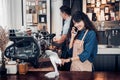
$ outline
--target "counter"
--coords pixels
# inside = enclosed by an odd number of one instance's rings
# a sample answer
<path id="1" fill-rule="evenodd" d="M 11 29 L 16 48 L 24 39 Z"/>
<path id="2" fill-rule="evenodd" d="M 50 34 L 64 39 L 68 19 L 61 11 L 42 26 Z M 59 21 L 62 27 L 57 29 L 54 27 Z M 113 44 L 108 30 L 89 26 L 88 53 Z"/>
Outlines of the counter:
<path id="1" fill-rule="evenodd" d="M 23 75 L 15 74 L 17 75 L 7 75 L 6 78 L 1 78 L 0 80 L 119 80 L 120 78 L 120 72 L 78 72 L 80 71 L 72 72 L 62 71 L 60 72 L 60 76 L 57 77 L 53 79 L 49 79 L 44 76 L 47 72 L 48 71 L 37 71 L 35 72 L 28 72 L 27 74 Z"/>
<path id="2" fill-rule="evenodd" d="M 120 54 L 120 47 L 114 48 L 116 47 L 112 48 L 106 48 L 106 45 L 98 45 L 98 54 Z"/>
<path id="3" fill-rule="evenodd" d="M 120 48 L 99 48 L 98 50 L 98 54 L 120 54 Z"/>
<path id="4" fill-rule="evenodd" d="M 98 52 L 98 54 L 95 59 L 93 63 L 94 65 L 94 70 L 97 71 L 120 71 L 120 48 L 106 48 L 104 45 L 102 46 L 99 45 Z M 39 60 L 39 68 L 34 68 L 33 66 L 29 66 L 29 71 L 37 71 L 35 72 L 40 71 L 53 71 L 54 70 L 52 65 L 49 59 L 50 58 L 43 58 L 45 59 L 41 58 Z"/>
<path id="5" fill-rule="evenodd" d="M 106 46 L 108 45 L 98 45 L 98 52 L 96 57 L 95 58 L 94 62 L 93 63 L 95 72 L 96 71 L 120 71 L 120 47 L 107 48 Z"/>

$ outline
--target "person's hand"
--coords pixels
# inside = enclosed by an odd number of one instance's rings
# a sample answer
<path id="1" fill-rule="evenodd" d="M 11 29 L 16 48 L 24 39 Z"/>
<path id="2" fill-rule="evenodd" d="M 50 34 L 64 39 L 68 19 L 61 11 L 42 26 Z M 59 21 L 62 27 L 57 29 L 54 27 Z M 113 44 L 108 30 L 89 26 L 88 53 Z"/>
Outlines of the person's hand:
<path id="1" fill-rule="evenodd" d="M 72 27 L 71 34 L 71 38 L 73 38 L 77 35 L 77 31 L 75 31 L 75 27 Z"/>
<path id="2" fill-rule="evenodd" d="M 57 41 L 56 37 L 54 37 L 53 40 L 55 43 Z"/>
<path id="3" fill-rule="evenodd" d="M 70 59 L 61 59 L 62 63 L 60 64 L 63 65 L 66 63 L 70 62 Z"/>
<path id="4" fill-rule="evenodd" d="M 48 48 L 48 49 L 53 50 L 57 49 L 56 48 L 56 46 L 50 45 Z"/>
<path id="5" fill-rule="evenodd" d="M 59 41 L 60 38 L 54 37 L 53 40 L 53 42 L 55 42 Z"/>

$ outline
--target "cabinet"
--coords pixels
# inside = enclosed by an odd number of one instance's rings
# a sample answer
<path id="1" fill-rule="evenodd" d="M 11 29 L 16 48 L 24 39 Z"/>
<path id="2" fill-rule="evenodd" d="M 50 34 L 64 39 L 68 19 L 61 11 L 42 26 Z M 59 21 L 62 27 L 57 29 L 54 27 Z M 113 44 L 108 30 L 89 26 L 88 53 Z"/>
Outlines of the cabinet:
<path id="1" fill-rule="evenodd" d="M 98 54 L 95 59 L 93 63 L 94 66 L 94 70 L 97 71 L 120 71 L 120 54 Z"/>
<path id="2" fill-rule="evenodd" d="M 113 30 L 112 29 L 119 29 L 120 23 L 120 0 L 83 0 L 83 12 L 87 14 L 89 18 L 93 23 L 98 30 L 100 34 L 99 37 L 100 35 L 100 40 L 99 40 L 100 42 L 98 43 L 103 44 L 108 44 L 109 41 L 111 41 L 111 44 L 117 46 L 115 45 L 119 45 L 118 39 L 119 40 L 117 37 L 119 36 L 119 34 L 118 30 Z M 110 37 L 109 37 L 105 35 L 104 35 L 107 30 L 107 29 L 111 29 L 110 35 Z M 114 31 L 117 33 L 114 36 Z"/>
<path id="3" fill-rule="evenodd" d="M 118 0 L 83 0 L 83 5 L 84 3 L 83 10 L 86 14 L 87 12 L 88 17 L 93 21 L 119 21 L 120 19 L 120 1 Z"/>
<path id="4" fill-rule="evenodd" d="M 113 45 L 113 47 L 119 47 L 120 45 L 120 37 L 119 39 L 120 35 L 120 29 L 106 29 L 106 31 L 98 31 L 99 39 L 99 44 L 102 44 Z"/>
<path id="5" fill-rule="evenodd" d="M 120 71 L 120 54 L 118 57 L 117 63 L 118 61 L 118 71 Z"/>
<path id="6" fill-rule="evenodd" d="M 24 20 L 24 26 L 33 28 L 35 30 L 42 30 L 43 29 L 49 31 L 47 32 L 51 32 L 51 27 L 50 29 L 51 25 L 50 23 L 51 19 L 50 21 L 51 17 L 50 15 L 51 5 L 51 0 L 23 0 L 23 6 Z"/>

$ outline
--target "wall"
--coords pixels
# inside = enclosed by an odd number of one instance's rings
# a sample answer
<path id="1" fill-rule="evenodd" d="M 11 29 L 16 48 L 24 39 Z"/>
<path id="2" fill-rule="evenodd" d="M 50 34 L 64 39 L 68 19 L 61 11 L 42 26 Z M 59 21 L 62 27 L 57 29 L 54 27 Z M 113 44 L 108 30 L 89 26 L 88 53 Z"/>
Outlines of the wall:
<path id="1" fill-rule="evenodd" d="M 1 17 L 0 20 L 0 25 L 2 25 L 5 29 L 14 28 L 17 26 L 21 26 L 22 24 L 21 9 L 21 0 L 1 0 L 0 3 L 0 12 L 1 10 L 0 17 Z"/>
<path id="2" fill-rule="evenodd" d="M 22 25 L 22 16 L 21 12 L 22 14 L 21 5 L 21 0 L 13 0 L 11 1 L 12 3 L 12 9 L 11 7 L 12 11 L 12 15 L 11 13 L 12 19 L 12 25 L 10 26 L 20 28 Z"/>
<path id="3" fill-rule="evenodd" d="M 8 7 L 9 13 L 8 11 L 9 18 L 8 16 L 9 22 L 8 26 L 11 28 L 20 28 L 22 25 L 22 16 L 21 12 L 22 14 L 21 5 L 21 0 L 9 0 L 11 1 L 7 4 L 10 5 Z"/>
<path id="4" fill-rule="evenodd" d="M 59 9 L 61 5 L 62 7 L 63 1 L 64 0 L 50 0 L 52 1 L 51 4 L 51 10 L 52 16 L 51 14 L 52 18 L 52 32 L 57 34 L 55 35 L 58 36 L 59 36 L 61 32 L 62 24 L 62 19 L 60 15 L 60 10 Z"/>
<path id="5" fill-rule="evenodd" d="M 62 19 L 60 15 L 60 10 L 59 9 L 62 4 L 63 4 L 63 0 L 51 0 L 51 26 L 52 30 L 51 28 L 52 33 L 56 33 L 57 37 L 61 32 L 62 24 Z M 26 13 L 25 9 L 26 11 L 25 7 L 26 9 L 25 5 L 26 7 L 25 3 L 26 4 L 25 0 L 23 0 L 24 5 L 23 3 L 24 6 L 23 7 L 24 12 L 23 10 L 24 14 L 23 16 L 27 16 L 26 15 L 25 11 Z M 26 22 L 26 17 L 24 17 L 24 27 L 26 27 L 25 24 L 26 26 L 25 20 Z M 35 30 L 31 27 L 33 31 L 37 31 Z"/>
<path id="6" fill-rule="evenodd" d="M 9 24 L 10 22 L 9 27 L 12 28 L 20 28 L 22 25 L 22 9 L 21 11 L 22 7 L 21 4 L 21 0 L 11 0 L 9 4 L 9 7 L 8 8 L 10 9 L 9 14 L 10 12 L 9 16 L 11 16 L 7 18 L 9 18 Z M 52 33 L 56 33 L 57 35 L 57 36 L 61 33 L 62 23 L 62 19 L 60 15 L 60 10 L 59 9 L 62 4 L 63 4 L 63 0 L 51 0 L 51 18 L 52 22 L 51 20 L 52 24 L 51 26 L 52 28 Z M 23 0 L 24 4 L 22 5 L 26 6 L 25 5 L 25 0 Z M 23 10 L 25 10 L 25 7 L 24 8 L 23 6 Z M 24 23 L 24 25 L 27 25 L 25 23 Z M 25 16 L 24 14 L 23 16 Z M 27 26 L 25 26 L 23 26 L 25 27 Z M 25 20 L 25 17 L 24 18 Z"/>

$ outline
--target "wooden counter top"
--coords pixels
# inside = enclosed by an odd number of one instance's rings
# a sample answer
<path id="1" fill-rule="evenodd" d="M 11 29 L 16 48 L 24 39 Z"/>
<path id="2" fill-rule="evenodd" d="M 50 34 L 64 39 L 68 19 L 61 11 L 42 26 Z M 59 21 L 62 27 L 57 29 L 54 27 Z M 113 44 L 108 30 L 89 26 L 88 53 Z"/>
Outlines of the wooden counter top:
<path id="1" fill-rule="evenodd" d="M 0 80 L 119 80 L 120 78 L 120 72 L 78 72 L 80 71 L 73 72 L 61 71 L 59 76 L 53 79 L 49 79 L 44 76 L 48 71 L 33 71 L 31 72 L 26 73 L 28 74 L 22 75 L 18 75 L 20 74 L 14 75 L 8 75 L 4 78 L 1 78 Z"/>

